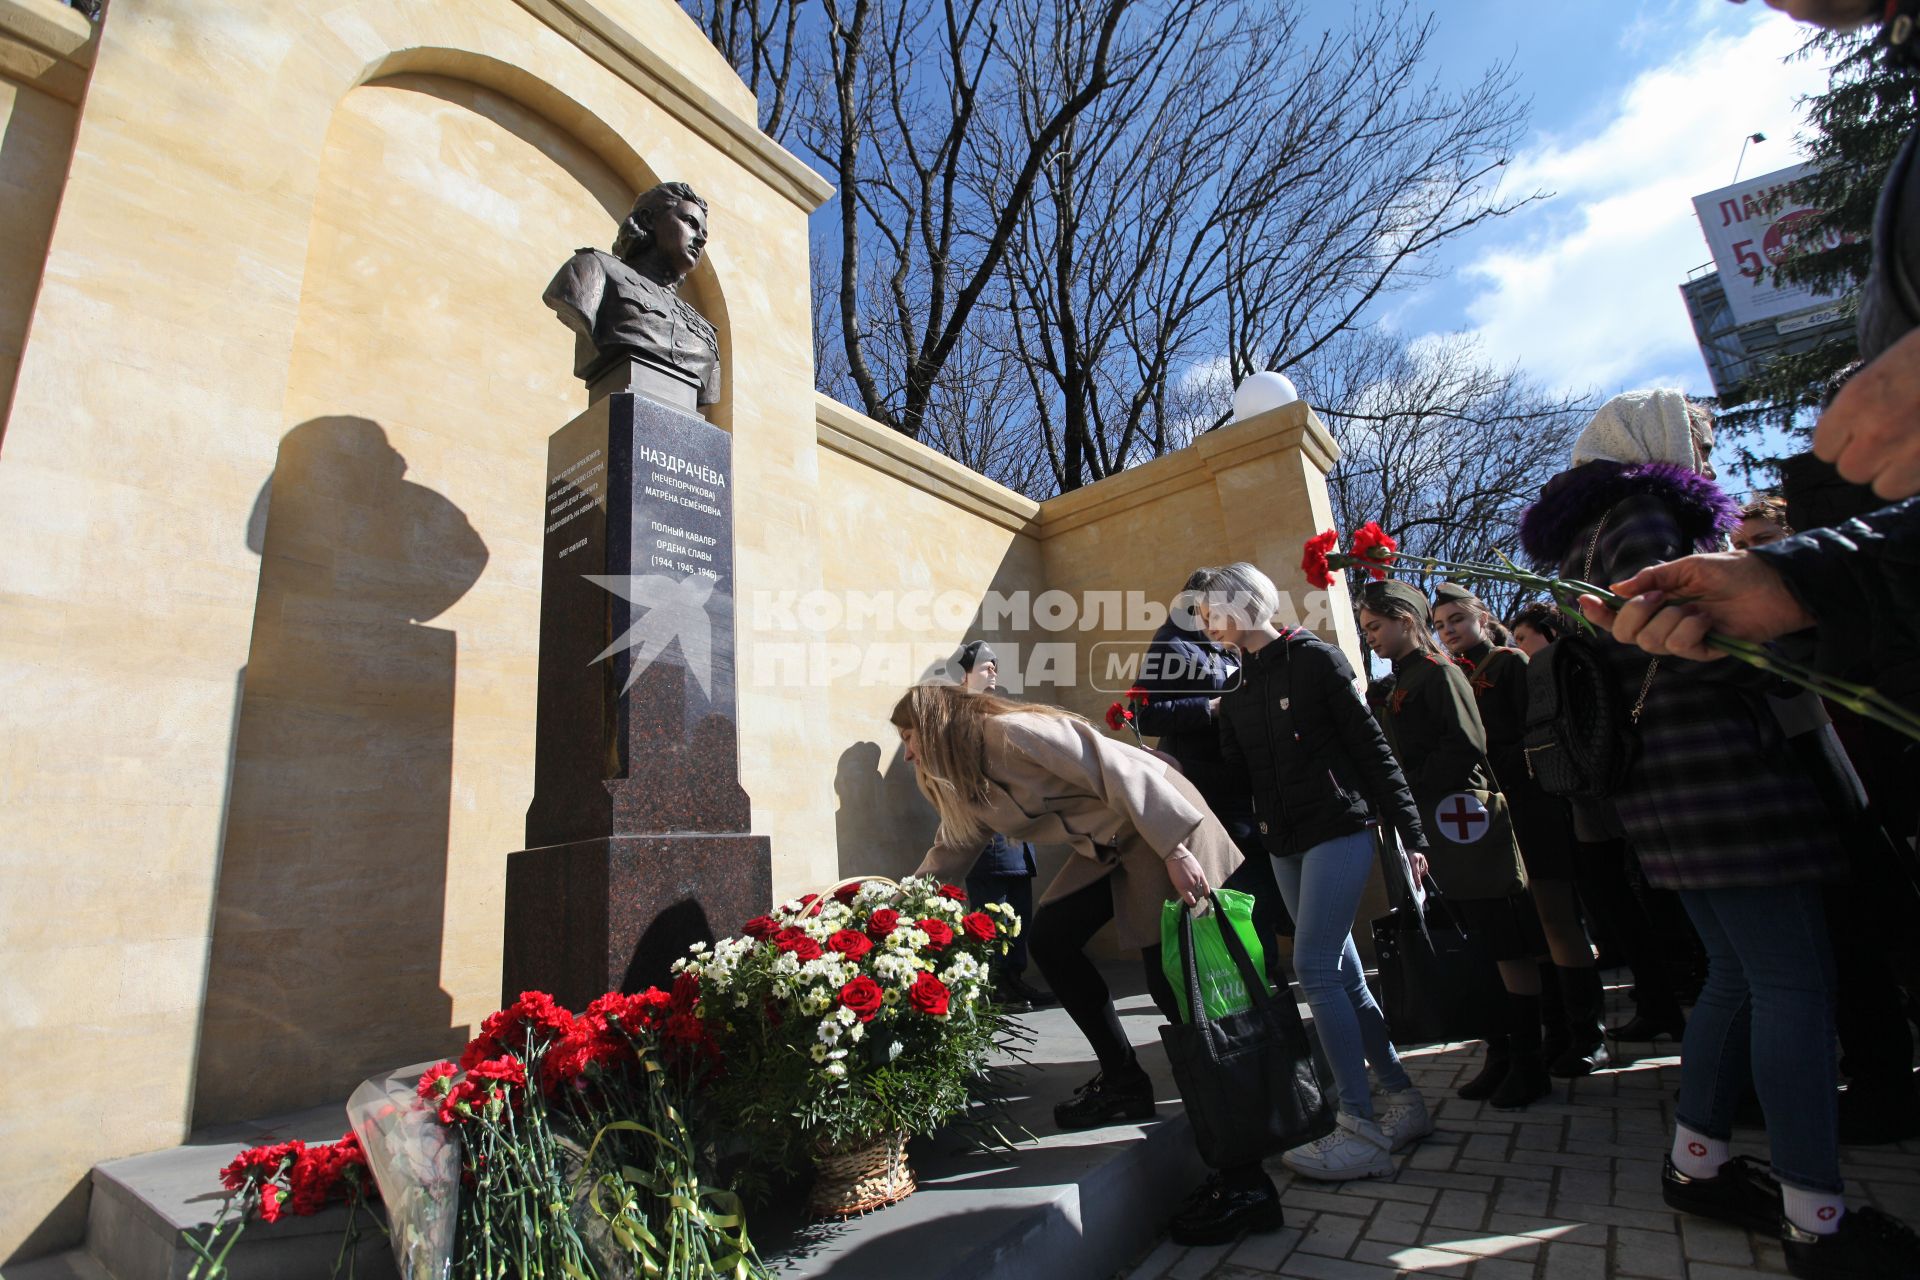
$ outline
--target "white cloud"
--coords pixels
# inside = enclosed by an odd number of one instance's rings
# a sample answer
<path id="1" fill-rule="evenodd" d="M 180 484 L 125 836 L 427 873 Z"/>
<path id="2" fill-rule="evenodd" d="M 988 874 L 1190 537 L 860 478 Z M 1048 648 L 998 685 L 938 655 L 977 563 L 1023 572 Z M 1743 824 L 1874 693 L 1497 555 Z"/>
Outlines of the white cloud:
<path id="1" fill-rule="evenodd" d="M 1690 198 L 1729 183 L 1744 135 L 1760 130 L 1769 140 L 1747 151 L 1743 178 L 1796 164 L 1797 99 L 1825 87 L 1825 68 L 1813 60 L 1781 61 L 1801 45 L 1808 30 L 1779 15 L 1733 12 L 1743 23 L 1675 24 L 1681 40 L 1672 55 L 1633 78 L 1582 137 L 1541 137 L 1509 166 L 1507 191 L 1549 190 L 1555 197 L 1511 222 L 1516 235 L 1470 260 L 1461 274 L 1472 294 L 1463 304 L 1468 322 L 1497 361 L 1517 361 L 1550 386 L 1612 392 L 1682 368 L 1688 390 L 1710 391 L 1678 289 L 1689 270 L 1710 259 Z"/>

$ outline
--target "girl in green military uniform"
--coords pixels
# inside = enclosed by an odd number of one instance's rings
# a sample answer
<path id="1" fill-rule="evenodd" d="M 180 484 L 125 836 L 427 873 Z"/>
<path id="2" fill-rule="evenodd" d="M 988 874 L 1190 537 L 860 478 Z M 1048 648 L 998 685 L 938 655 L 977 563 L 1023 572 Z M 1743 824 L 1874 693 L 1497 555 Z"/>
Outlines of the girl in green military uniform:
<path id="1" fill-rule="evenodd" d="M 1402 581 L 1368 582 L 1361 595 L 1360 622 L 1372 652 L 1395 665 L 1392 688 L 1376 705 L 1376 712 L 1422 814 L 1437 831 L 1428 851 L 1434 882 L 1457 909 L 1476 944 L 1498 967 L 1508 996 L 1507 1027 L 1489 1037 L 1486 1063 L 1477 1077 L 1456 1091 L 1463 1098 L 1485 1100 L 1500 1110 L 1520 1109 L 1551 1092 L 1551 1083 L 1542 1054 L 1539 971 L 1535 957 L 1546 951 L 1501 795 L 1486 760 L 1486 733 L 1465 672 L 1441 654 L 1432 636 L 1430 610 L 1425 595 Z"/>
<path id="2" fill-rule="evenodd" d="M 1527 655 L 1521 649 L 1499 645 L 1493 636 L 1503 629 L 1473 592 L 1456 583 L 1442 583 L 1435 589 L 1432 612 L 1442 642 L 1467 674 L 1486 733 L 1488 763 L 1511 811 L 1513 829 L 1528 877 L 1530 892 L 1555 973 L 1542 976 L 1546 1021 L 1546 1056 L 1551 1074 L 1565 1078 L 1586 1075 L 1611 1064 L 1605 1042 L 1603 989 L 1575 899 L 1572 814 L 1564 801 L 1540 791 L 1526 764 L 1524 742 L 1528 704 Z"/>

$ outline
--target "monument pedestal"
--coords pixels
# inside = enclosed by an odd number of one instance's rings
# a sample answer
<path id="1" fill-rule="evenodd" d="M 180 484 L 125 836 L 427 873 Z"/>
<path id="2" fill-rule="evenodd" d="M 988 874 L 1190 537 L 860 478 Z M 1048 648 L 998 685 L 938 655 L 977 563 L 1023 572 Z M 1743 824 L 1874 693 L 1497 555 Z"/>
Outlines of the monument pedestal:
<path id="1" fill-rule="evenodd" d="M 625 389 L 604 396 L 550 439 L 543 572 L 534 796 L 527 815 L 527 849 L 508 856 L 502 1002 L 537 988 L 576 1010 L 605 991 L 666 983 L 669 965 L 692 944 L 727 935 L 771 904 L 770 843 L 750 834 L 750 806 L 738 779 L 732 562 L 731 436 L 690 413 Z"/>
<path id="2" fill-rule="evenodd" d="M 663 984 L 670 965 L 695 940 L 711 941 L 737 931 L 740 923 L 766 910 L 771 898 L 770 845 L 766 837 L 726 833 L 617 836 L 522 851 L 509 857 L 503 991 L 543 990 L 576 1011 L 604 992 Z"/>

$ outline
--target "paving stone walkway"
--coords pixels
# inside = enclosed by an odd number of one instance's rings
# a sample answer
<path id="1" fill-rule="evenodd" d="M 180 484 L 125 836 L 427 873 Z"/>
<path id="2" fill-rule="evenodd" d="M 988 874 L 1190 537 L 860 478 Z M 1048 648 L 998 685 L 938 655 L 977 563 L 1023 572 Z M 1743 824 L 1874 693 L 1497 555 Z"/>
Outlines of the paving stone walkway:
<path id="1" fill-rule="evenodd" d="M 1479 1046 L 1442 1045 L 1411 1049 L 1404 1056 L 1410 1073 L 1436 1108 L 1437 1133 L 1401 1157 L 1396 1178 L 1329 1185 L 1298 1179 L 1275 1159 L 1268 1165 L 1281 1190 L 1288 1226 L 1278 1233 L 1249 1236 L 1233 1246 L 1186 1250 L 1164 1241 L 1123 1277 L 1127 1280 L 1223 1280 L 1273 1274 L 1310 1280 L 1384 1280 L 1396 1276 L 1469 1277 L 1473 1280 L 1600 1280 L 1604 1277 L 1695 1280 L 1787 1274 L 1779 1241 L 1670 1211 L 1660 1197 L 1658 1175 L 1670 1136 L 1679 1069 L 1676 1047 L 1664 1040 L 1638 1060 L 1599 1075 L 1559 1086 L 1553 1096 L 1521 1113 L 1503 1112 L 1453 1097 L 1453 1089 L 1477 1070 Z M 1851 1203 L 1870 1202 L 1910 1223 L 1920 1223 L 1920 1141 L 1893 1146 L 1845 1148 L 1842 1161 Z M 1762 1131 L 1736 1131 L 1734 1153 L 1766 1156 Z M 1615 1020 L 1624 1017 L 1621 989 L 1608 993 Z"/>

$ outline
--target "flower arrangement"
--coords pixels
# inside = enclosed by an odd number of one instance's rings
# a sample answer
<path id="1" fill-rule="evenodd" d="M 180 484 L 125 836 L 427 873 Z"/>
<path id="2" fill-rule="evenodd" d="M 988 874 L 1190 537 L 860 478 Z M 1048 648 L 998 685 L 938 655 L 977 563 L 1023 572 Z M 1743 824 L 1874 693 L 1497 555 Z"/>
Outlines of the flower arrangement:
<path id="1" fill-rule="evenodd" d="M 729 1064 L 726 1076 L 709 1083 L 702 1101 L 752 1144 L 757 1157 L 781 1166 L 872 1141 L 879 1135 L 929 1133 L 966 1111 L 992 1051 L 1006 1042 L 1010 1023 L 992 1004 L 989 963 L 1020 931 L 1020 918 L 1004 903 L 970 911 L 962 889 L 921 876 L 896 884 L 879 878 L 846 884 L 826 895 L 809 895 L 747 922 L 741 934 L 676 961 L 677 982 L 698 985 L 700 1016 Z"/>
<path id="2" fill-rule="evenodd" d="M 387 1188 L 389 1206 L 418 1205 L 424 1214 L 457 1197 L 457 1230 L 435 1252 L 411 1247 L 435 1234 L 418 1223 L 394 1223 L 407 1280 L 520 1280 L 531 1277 L 603 1280 L 636 1275 L 682 1279 L 721 1276 L 751 1280 L 767 1276 L 746 1235 L 739 1200 L 707 1179 L 688 1118 L 692 1097 L 724 1074 L 724 1062 L 700 1007 L 700 983 L 686 976 L 669 992 L 607 993 L 576 1015 L 538 991 L 489 1016 L 458 1061 L 431 1066 L 401 1103 L 458 1144 L 457 1195 L 416 1194 L 421 1179 L 434 1180 L 436 1159 L 376 1159 L 373 1172 L 398 1184 Z M 301 1214 L 343 1198 L 356 1205 L 375 1192 L 359 1139 L 351 1136 L 329 1149 L 286 1144 L 245 1151 L 222 1176 L 235 1197 L 200 1253 L 193 1280 L 215 1280 L 249 1210 L 272 1222 L 283 1208 Z M 397 1137 L 409 1129 L 384 1115 L 368 1132 Z"/>
<path id="3" fill-rule="evenodd" d="M 1349 553 L 1337 553 L 1338 531 L 1329 529 L 1306 540 L 1301 565 L 1312 586 L 1326 590 L 1336 570 L 1359 569 L 1379 581 L 1396 569 L 1443 572 L 1469 578 L 1514 583 L 1550 596 L 1572 622 L 1590 631 L 1594 629 L 1578 608 L 1581 596 L 1593 596 L 1614 611 L 1626 606 L 1627 600 L 1603 586 L 1530 572 L 1501 555 L 1501 565 L 1461 562 L 1406 553 L 1372 520 L 1355 531 Z M 1815 693 L 1858 714 L 1878 721 L 1920 741 L 1920 717 L 1872 688 L 1828 676 L 1802 664 L 1786 660 L 1766 645 L 1716 634 L 1708 635 L 1705 642 L 1737 659 Z"/>

